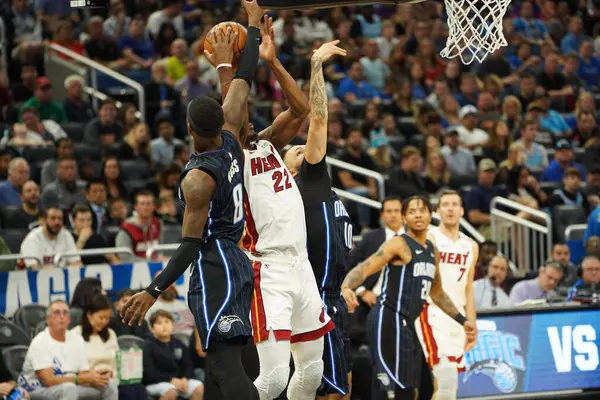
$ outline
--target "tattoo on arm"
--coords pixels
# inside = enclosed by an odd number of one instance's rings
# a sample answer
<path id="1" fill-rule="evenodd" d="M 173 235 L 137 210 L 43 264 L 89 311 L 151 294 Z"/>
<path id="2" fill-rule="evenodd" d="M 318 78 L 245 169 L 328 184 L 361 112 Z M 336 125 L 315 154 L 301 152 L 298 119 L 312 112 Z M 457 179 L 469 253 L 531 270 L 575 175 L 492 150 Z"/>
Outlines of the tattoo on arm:
<path id="1" fill-rule="evenodd" d="M 327 118 L 328 105 L 325 85 L 321 62 L 317 60 L 313 60 L 312 63 L 310 87 L 310 105 L 313 116 L 322 119 Z"/>
<path id="2" fill-rule="evenodd" d="M 364 265 L 369 262 L 367 260 L 354 268 L 347 274 L 342 284 L 342 287 L 348 287 L 354 289 L 361 285 L 365 279 L 363 272 Z"/>
<path id="3" fill-rule="evenodd" d="M 436 271 L 434 279 L 432 283 L 432 289 L 430 293 L 431 298 L 436 305 L 450 317 L 455 318 L 459 312 L 455 305 L 449 297 L 444 291 L 442 287 L 441 276 L 439 272 L 439 268 L 436 268 Z"/>

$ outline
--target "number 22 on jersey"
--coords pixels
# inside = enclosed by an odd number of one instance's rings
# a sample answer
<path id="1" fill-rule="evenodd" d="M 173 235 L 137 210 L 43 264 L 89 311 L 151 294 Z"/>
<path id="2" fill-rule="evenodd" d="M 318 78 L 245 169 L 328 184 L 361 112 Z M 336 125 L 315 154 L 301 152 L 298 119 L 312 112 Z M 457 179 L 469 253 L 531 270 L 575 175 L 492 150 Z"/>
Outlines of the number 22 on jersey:
<path id="1" fill-rule="evenodd" d="M 274 171 L 272 178 L 273 182 L 273 186 L 275 193 L 279 192 L 286 189 L 291 189 L 292 185 L 290 181 L 290 175 L 287 169 L 283 169 L 283 173 L 278 170 Z"/>

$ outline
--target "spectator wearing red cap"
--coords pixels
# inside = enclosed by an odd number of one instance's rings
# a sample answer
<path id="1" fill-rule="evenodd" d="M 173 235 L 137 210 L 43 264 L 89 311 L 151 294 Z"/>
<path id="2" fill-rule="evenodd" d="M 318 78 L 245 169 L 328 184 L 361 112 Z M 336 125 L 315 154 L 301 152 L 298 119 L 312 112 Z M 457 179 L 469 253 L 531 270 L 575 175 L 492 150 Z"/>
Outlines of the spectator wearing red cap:
<path id="1" fill-rule="evenodd" d="M 36 79 L 36 87 L 34 92 L 34 96 L 24 103 L 20 110 L 30 107 L 35 108 L 38 112 L 41 120 L 52 120 L 60 124 L 66 123 L 67 119 L 62 105 L 53 100 L 52 83 L 48 78 L 42 76 Z"/>

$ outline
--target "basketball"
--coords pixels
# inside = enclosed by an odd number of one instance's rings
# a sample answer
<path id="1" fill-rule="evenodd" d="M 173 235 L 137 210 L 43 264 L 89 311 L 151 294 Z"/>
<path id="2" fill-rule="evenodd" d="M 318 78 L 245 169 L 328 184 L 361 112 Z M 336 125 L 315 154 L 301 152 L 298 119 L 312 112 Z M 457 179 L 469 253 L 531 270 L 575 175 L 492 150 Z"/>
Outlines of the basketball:
<path id="1" fill-rule="evenodd" d="M 226 33 L 228 27 L 231 27 L 233 33 L 238 33 L 237 41 L 234 45 L 234 54 L 233 58 L 232 63 L 233 68 L 236 69 L 240 58 L 243 52 L 245 46 L 247 34 L 247 29 L 238 23 L 234 22 L 223 22 L 214 26 L 209 32 L 206 37 L 204 44 L 204 49 L 210 53 L 213 53 L 213 34 L 217 33 L 219 29 L 223 32 Z"/>

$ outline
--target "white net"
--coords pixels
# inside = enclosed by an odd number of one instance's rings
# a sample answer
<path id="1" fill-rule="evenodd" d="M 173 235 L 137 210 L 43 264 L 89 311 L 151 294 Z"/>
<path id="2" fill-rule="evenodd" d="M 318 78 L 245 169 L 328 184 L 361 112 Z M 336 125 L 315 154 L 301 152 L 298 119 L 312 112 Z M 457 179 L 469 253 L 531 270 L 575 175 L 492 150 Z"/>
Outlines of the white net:
<path id="1" fill-rule="evenodd" d="M 507 44 L 503 34 L 503 18 L 511 0 L 445 0 L 446 11 L 448 15 L 449 34 L 445 47 L 440 54 L 444 57 L 451 58 L 460 57 L 463 63 L 468 65 L 475 60 L 481 62 L 491 53 Z"/>

